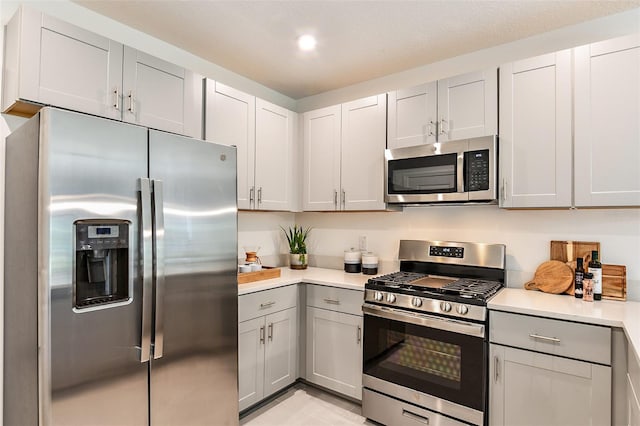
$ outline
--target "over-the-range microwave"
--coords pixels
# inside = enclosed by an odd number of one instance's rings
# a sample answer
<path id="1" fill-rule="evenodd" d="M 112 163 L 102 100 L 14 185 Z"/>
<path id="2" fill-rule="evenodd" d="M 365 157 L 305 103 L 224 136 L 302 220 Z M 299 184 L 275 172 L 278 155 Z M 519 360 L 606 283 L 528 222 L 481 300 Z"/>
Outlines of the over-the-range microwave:
<path id="1" fill-rule="evenodd" d="M 440 203 L 460 204 L 465 203 L 497 203 L 498 166 L 497 168 L 498 148 L 496 136 L 482 137 L 394 149 L 386 149 L 385 154 L 385 198 L 387 203 L 392 204 L 410 205 Z"/>

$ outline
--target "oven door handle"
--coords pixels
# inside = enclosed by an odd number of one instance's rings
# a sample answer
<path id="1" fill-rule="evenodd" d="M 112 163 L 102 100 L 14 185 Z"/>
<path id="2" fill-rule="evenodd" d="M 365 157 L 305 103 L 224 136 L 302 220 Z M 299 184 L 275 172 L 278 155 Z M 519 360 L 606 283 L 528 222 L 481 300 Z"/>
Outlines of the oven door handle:
<path id="1" fill-rule="evenodd" d="M 485 334 L 485 325 L 472 323 L 411 312 L 364 303 L 362 309 L 364 314 L 378 317 L 442 330 L 477 337 L 484 338 Z"/>

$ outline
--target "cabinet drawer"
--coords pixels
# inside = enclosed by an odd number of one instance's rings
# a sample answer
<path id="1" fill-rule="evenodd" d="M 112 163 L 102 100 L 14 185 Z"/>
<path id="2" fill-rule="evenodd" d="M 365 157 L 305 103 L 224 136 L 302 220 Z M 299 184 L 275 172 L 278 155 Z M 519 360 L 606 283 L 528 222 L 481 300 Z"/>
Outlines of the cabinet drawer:
<path id="1" fill-rule="evenodd" d="M 611 328 L 598 326 L 523 315 L 491 311 L 490 316 L 490 342 L 566 357 L 611 365 Z"/>
<path id="2" fill-rule="evenodd" d="M 291 285 L 240 296 L 238 300 L 238 321 L 240 322 L 286 309 L 297 306 L 297 285 Z"/>
<path id="3" fill-rule="evenodd" d="M 363 291 L 343 289 L 334 287 L 319 285 L 307 285 L 307 305 L 339 312 L 362 316 L 362 307 L 364 294 Z"/>

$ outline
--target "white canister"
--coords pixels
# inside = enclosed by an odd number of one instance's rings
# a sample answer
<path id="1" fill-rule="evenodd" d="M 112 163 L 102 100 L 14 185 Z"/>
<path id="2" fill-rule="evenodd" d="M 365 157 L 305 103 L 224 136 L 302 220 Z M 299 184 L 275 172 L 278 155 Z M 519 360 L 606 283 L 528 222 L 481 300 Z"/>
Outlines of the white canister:
<path id="1" fill-rule="evenodd" d="M 344 255 L 344 271 L 351 273 L 361 273 L 361 267 L 362 253 L 359 251 L 352 248 L 348 250 L 345 250 Z"/>
<path id="2" fill-rule="evenodd" d="M 362 254 L 362 273 L 368 275 L 373 275 L 378 274 L 378 256 L 371 252 L 367 252 Z"/>

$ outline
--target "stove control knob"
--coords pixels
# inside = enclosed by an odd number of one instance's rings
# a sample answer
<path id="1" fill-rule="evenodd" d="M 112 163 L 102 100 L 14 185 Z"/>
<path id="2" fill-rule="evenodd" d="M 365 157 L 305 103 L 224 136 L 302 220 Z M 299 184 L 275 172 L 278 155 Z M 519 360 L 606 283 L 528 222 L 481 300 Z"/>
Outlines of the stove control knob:
<path id="1" fill-rule="evenodd" d="M 452 308 L 451 304 L 448 302 L 441 302 L 440 305 L 440 309 L 444 312 L 450 312 Z"/>
<path id="2" fill-rule="evenodd" d="M 416 297 L 412 299 L 412 304 L 414 307 L 418 307 L 422 306 L 422 300 L 420 298 Z"/>
<path id="3" fill-rule="evenodd" d="M 457 309 L 458 314 L 462 315 L 466 315 L 468 312 L 468 307 L 465 305 L 458 305 L 456 311 Z"/>
<path id="4" fill-rule="evenodd" d="M 377 301 L 382 301 L 384 298 L 383 294 L 381 292 L 377 291 L 374 294 L 374 299 Z"/>
<path id="5" fill-rule="evenodd" d="M 396 296 L 393 294 L 388 294 L 387 297 L 387 302 L 390 303 L 395 303 L 396 300 Z"/>

